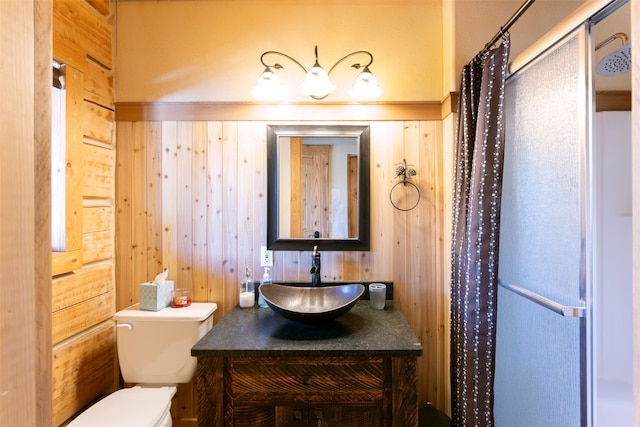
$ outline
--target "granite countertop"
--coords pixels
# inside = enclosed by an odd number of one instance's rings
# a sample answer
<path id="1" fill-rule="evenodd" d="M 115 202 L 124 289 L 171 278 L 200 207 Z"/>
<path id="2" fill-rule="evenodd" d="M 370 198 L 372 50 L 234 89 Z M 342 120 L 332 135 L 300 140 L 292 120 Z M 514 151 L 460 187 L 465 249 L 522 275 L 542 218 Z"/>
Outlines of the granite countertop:
<path id="1" fill-rule="evenodd" d="M 388 301 L 385 310 L 372 309 L 368 300 L 359 300 L 349 312 L 333 320 L 320 324 L 312 325 L 288 320 L 268 308 L 253 307 L 244 310 L 237 306 L 228 313 L 201 339 L 192 347 L 191 354 L 196 357 L 279 357 L 283 356 L 298 357 L 417 357 L 422 355 L 422 346 L 410 328 L 400 310 L 393 305 L 393 301 Z"/>

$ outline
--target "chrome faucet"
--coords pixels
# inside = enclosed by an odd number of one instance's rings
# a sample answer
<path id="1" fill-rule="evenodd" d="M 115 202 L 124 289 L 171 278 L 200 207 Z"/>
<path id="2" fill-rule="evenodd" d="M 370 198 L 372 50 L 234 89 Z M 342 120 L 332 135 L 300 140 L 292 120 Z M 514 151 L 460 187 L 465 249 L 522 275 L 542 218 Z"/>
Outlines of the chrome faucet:
<path id="1" fill-rule="evenodd" d="M 321 253 L 317 250 L 317 246 L 315 246 L 312 255 L 312 266 L 310 272 L 311 276 L 311 287 L 318 287 L 322 286 L 321 281 Z"/>

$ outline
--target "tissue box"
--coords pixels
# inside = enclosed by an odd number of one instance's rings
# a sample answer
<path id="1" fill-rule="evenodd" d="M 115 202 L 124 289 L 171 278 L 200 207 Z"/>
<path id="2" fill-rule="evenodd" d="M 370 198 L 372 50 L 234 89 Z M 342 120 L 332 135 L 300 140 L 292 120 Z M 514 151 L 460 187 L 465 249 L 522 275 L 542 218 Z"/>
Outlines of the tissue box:
<path id="1" fill-rule="evenodd" d="M 157 284 L 149 282 L 140 284 L 140 310 L 159 311 L 169 306 L 174 288 L 174 281 L 166 281 L 162 284 Z"/>

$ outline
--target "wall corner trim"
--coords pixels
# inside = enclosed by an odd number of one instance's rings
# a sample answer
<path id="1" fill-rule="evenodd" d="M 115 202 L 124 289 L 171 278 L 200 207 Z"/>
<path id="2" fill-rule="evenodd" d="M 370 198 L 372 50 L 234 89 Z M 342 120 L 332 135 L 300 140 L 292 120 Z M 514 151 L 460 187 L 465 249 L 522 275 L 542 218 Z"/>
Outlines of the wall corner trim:
<path id="1" fill-rule="evenodd" d="M 457 112 L 458 104 L 458 92 L 450 92 L 448 96 L 444 98 L 441 104 L 442 108 L 441 114 L 442 120 L 448 116 Z"/>
<path id="2" fill-rule="evenodd" d="M 596 94 L 596 112 L 605 111 L 631 111 L 632 98 L 631 91 L 598 91 Z"/>

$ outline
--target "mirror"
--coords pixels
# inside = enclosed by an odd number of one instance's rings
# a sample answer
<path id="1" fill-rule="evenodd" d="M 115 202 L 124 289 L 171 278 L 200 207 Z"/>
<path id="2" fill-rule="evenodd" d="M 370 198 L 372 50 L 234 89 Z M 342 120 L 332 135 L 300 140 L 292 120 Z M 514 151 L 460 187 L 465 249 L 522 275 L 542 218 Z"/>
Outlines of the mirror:
<path id="1" fill-rule="evenodd" d="M 369 185 L 369 162 L 370 128 L 364 125 L 267 125 L 267 179 L 268 193 L 267 244 L 269 249 L 310 251 L 315 246 L 324 251 L 369 251 L 370 204 Z"/>

